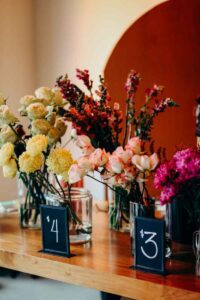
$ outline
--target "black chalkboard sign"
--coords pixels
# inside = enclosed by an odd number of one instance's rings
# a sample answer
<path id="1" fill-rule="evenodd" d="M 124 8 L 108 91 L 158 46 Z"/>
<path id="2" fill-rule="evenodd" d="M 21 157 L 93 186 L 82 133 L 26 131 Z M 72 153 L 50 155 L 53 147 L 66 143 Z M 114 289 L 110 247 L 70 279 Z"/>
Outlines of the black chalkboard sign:
<path id="1" fill-rule="evenodd" d="M 164 220 L 150 219 L 152 218 L 135 217 L 135 237 L 134 241 L 135 245 L 134 267 L 141 270 L 161 274 L 165 274 L 165 224 Z"/>
<path id="2" fill-rule="evenodd" d="M 67 215 L 67 208 L 62 207 L 58 207 L 45 205 L 41 205 L 40 208 L 41 214 L 42 236 L 43 248 L 42 252 L 59 255 L 62 256 L 70 257 L 70 250 L 69 233 Z"/>

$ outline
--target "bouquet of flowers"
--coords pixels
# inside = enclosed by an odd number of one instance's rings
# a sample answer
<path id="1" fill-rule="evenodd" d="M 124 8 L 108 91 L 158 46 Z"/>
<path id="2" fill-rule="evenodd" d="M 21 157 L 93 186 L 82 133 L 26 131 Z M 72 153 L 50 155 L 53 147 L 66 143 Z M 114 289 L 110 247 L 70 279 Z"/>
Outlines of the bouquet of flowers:
<path id="1" fill-rule="evenodd" d="M 160 201 L 163 205 L 175 201 L 181 202 L 188 213 L 189 219 L 184 221 L 188 224 L 192 222 L 196 222 L 196 228 L 199 228 L 200 224 L 200 153 L 198 149 L 192 148 L 188 148 L 186 149 L 177 151 L 174 155 L 170 161 L 165 162 L 157 169 L 154 180 L 154 184 L 157 189 L 161 189 Z"/>
<path id="2" fill-rule="evenodd" d="M 94 83 L 90 80 L 88 70 L 77 70 L 77 76 L 83 83 L 88 91 L 88 95 L 76 85 L 71 82 L 67 75 L 59 77 L 57 81 L 57 87 L 59 87 L 64 99 L 68 101 L 69 105 L 67 109 L 62 109 L 60 112 L 66 119 L 72 121 L 73 135 L 77 140 L 76 143 L 82 149 L 83 155 L 77 162 L 70 167 L 69 174 L 69 182 L 74 183 L 79 181 L 86 175 L 99 181 L 115 191 L 115 194 L 120 200 L 112 212 L 115 216 L 115 224 L 119 224 L 118 220 L 122 217 L 123 206 L 128 214 L 130 200 L 149 206 L 153 201 L 152 197 L 148 194 L 146 183 L 151 174 L 157 166 L 159 159 L 153 148 L 153 142 L 150 146 L 150 155 L 145 148 L 145 143 L 151 141 L 151 130 L 154 122 L 154 118 L 169 107 L 178 106 L 171 98 L 160 98 L 164 87 L 155 85 L 151 89 L 147 89 L 145 93 L 145 102 L 137 113 L 135 106 L 135 97 L 141 78 L 139 74 L 135 71 L 131 71 L 128 76 L 125 88 L 127 94 L 126 105 L 126 114 L 124 135 L 122 144 L 120 146 L 120 139 L 122 119 L 122 114 L 119 103 L 115 103 L 111 108 L 109 94 L 103 78 L 100 76 L 100 84 L 98 89 L 94 93 L 92 89 Z M 99 172 L 101 176 L 101 180 L 96 179 L 92 175 L 93 170 Z"/>
<path id="3" fill-rule="evenodd" d="M 13 178 L 17 175 L 23 183 L 26 188 L 25 200 L 21 208 L 21 226 L 26 227 L 36 225 L 40 209 L 40 204 L 46 203 L 45 194 L 49 192 L 55 194 L 65 197 L 62 187 L 58 179 L 58 175 L 67 181 L 68 179 L 68 170 L 74 162 L 71 153 L 67 150 L 60 147 L 57 147 L 66 131 L 67 127 L 63 118 L 59 116 L 58 112 L 67 102 L 62 98 L 62 94 L 56 89 L 52 89 L 45 87 L 41 87 L 35 91 L 35 95 L 26 95 L 20 99 L 20 114 L 27 117 L 29 121 L 29 133 L 26 134 L 20 121 L 11 111 L 7 105 L 5 100 L 1 95 L 0 102 L 0 166 L 2 166 L 3 174 L 6 178 Z M 50 173 L 54 175 L 58 188 L 53 185 L 49 177 Z"/>

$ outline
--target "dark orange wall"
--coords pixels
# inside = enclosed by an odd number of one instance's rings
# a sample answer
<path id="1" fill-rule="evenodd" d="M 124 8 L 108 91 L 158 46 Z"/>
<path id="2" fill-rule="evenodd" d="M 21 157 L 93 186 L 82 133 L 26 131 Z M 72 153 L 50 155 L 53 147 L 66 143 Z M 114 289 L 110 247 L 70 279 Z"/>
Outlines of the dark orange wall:
<path id="1" fill-rule="evenodd" d="M 170 96 L 180 104 L 180 108 L 173 108 L 158 117 L 153 130 L 153 137 L 156 141 L 156 145 L 161 145 L 167 148 L 168 159 L 169 159 L 175 150 L 177 145 L 191 146 L 196 144 L 195 131 L 195 117 L 194 115 L 195 103 L 194 99 L 200 94 L 200 0 L 181 0 L 167 2 L 156 7 L 143 16 L 129 28 L 119 41 L 109 59 L 105 69 L 105 78 L 109 88 L 113 101 L 119 101 L 124 110 L 125 108 L 125 99 L 124 84 L 130 69 L 135 69 L 141 73 L 143 79 L 139 90 L 137 94 L 137 102 L 141 104 L 144 99 L 144 92 L 146 87 L 150 87 L 155 83 L 165 85 L 165 96 Z"/>

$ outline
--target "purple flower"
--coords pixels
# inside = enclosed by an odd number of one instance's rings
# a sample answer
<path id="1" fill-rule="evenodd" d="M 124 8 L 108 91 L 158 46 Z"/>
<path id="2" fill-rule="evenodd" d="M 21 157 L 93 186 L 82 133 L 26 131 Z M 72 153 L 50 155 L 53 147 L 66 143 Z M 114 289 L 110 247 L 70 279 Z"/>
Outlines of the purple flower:
<path id="1" fill-rule="evenodd" d="M 135 70 L 131 70 L 131 71 L 128 76 L 125 86 L 125 89 L 127 93 L 130 98 L 135 96 L 135 94 L 137 90 L 139 83 L 141 79 L 139 73 L 138 74 Z"/>

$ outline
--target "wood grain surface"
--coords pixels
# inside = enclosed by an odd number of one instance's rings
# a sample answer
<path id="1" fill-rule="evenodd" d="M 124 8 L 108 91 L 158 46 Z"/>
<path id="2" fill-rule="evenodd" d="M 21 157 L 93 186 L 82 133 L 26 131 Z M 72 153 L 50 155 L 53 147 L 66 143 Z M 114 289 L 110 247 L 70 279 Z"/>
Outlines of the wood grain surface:
<path id="1" fill-rule="evenodd" d="M 77 256 L 69 258 L 60 257 L 41 253 L 41 234 L 40 230 L 21 230 L 18 225 L 18 218 L 16 214 L 0 216 L 0 266 L 64 282 L 97 289 L 103 291 L 141 300 L 150 299 L 200 299 L 200 279 L 194 275 L 194 263 L 192 260 L 192 255 L 185 249 L 176 245 L 175 249 L 176 253 L 173 259 L 167 260 L 167 267 L 169 274 L 165 276 L 157 275 L 140 271 L 136 271 L 130 268 L 133 263 L 133 258 L 131 255 L 129 234 L 121 233 L 108 230 L 107 214 L 103 212 L 95 212 L 93 220 L 93 237 L 92 242 L 84 245 L 71 246 L 71 252 Z"/>

